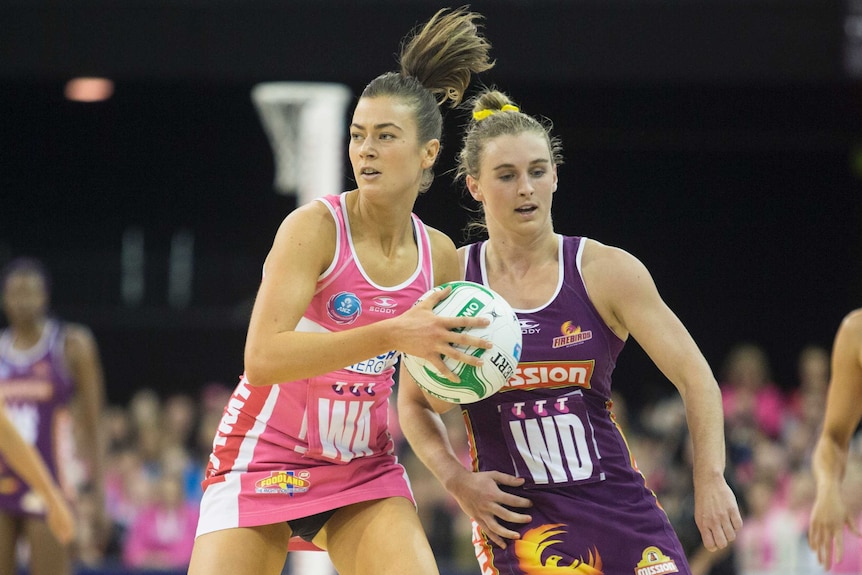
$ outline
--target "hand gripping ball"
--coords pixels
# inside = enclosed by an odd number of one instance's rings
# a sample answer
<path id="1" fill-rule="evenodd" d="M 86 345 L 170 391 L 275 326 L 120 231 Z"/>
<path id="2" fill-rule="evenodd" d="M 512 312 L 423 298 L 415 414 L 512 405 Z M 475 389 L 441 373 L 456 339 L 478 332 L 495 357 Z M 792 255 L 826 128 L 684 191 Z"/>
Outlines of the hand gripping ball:
<path id="1" fill-rule="evenodd" d="M 404 353 L 402 360 L 406 369 L 421 387 L 431 395 L 452 403 L 471 403 L 484 399 L 501 389 L 513 374 L 521 355 L 522 336 L 518 318 L 506 300 L 488 287 L 469 281 L 457 281 L 441 285 L 423 295 L 421 301 L 434 291 L 450 286 L 452 290 L 449 296 L 434 306 L 433 311 L 436 315 L 451 317 L 485 317 L 491 321 L 488 326 L 467 328 L 467 333 L 494 343 L 492 349 L 456 346 L 466 353 L 483 358 L 484 365 L 476 367 L 444 356 L 444 364 L 461 378 L 461 383 L 455 383 L 445 378 L 430 363 L 419 357 Z"/>

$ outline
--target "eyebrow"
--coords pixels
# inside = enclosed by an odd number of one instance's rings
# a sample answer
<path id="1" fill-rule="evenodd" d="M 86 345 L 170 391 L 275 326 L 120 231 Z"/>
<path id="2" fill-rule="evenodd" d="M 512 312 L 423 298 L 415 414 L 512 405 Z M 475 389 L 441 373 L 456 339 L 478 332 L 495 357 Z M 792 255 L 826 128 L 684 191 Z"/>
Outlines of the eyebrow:
<path id="1" fill-rule="evenodd" d="M 508 169 L 515 168 L 514 164 L 509 163 L 505 163 L 496 166 L 491 169 L 493 170 Z M 537 159 L 530 162 L 529 165 L 532 166 L 538 164 L 550 164 L 550 160 L 542 158 L 541 159 Z"/>
<path id="2" fill-rule="evenodd" d="M 393 122 L 386 122 L 384 123 L 376 124 L 372 127 L 376 130 L 380 130 L 388 128 L 394 128 L 399 130 L 403 130 L 400 126 Z M 365 127 L 359 124 L 354 122 L 355 123 L 351 123 L 351 127 L 359 129 L 365 129 Z"/>

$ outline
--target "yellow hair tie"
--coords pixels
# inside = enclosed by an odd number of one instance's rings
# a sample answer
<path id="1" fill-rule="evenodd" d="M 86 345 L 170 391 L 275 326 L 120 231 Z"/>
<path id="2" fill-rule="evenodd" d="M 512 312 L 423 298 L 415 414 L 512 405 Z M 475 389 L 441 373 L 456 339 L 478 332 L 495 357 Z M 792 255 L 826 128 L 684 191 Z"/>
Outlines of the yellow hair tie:
<path id="1" fill-rule="evenodd" d="M 476 121 L 480 121 L 485 119 L 499 111 L 506 112 L 518 112 L 520 111 L 518 107 L 510 104 L 502 105 L 501 110 L 485 109 L 479 111 L 473 112 L 473 119 Z"/>

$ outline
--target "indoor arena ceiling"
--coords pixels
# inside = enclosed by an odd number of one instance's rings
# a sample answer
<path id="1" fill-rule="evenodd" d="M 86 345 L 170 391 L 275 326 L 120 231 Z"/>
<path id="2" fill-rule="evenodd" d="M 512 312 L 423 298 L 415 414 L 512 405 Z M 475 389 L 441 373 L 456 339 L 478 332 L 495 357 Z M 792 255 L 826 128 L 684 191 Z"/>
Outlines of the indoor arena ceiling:
<path id="1" fill-rule="evenodd" d="M 318 80 L 367 78 L 381 70 L 381 58 L 394 54 L 400 35 L 446 3 L 417 0 L 304 0 L 300 1 L 212 0 L 0 0 L 0 78 L 55 79 L 79 75 L 103 75 L 130 80 L 168 79 L 237 80 Z M 493 43 L 499 74 L 516 80 L 603 81 L 807 82 L 839 80 L 845 73 L 846 34 L 849 4 L 832 0 L 495 0 L 471 2 L 471 7 L 487 16 L 487 34 Z"/>

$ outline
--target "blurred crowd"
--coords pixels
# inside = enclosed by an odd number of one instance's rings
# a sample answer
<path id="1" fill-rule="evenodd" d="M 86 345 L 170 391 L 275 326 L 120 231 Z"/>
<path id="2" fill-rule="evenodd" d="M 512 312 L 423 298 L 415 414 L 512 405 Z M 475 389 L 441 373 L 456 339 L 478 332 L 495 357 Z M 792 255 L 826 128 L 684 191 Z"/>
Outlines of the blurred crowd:
<path id="1" fill-rule="evenodd" d="M 99 567 L 158 570 L 185 570 L 191 553 L 198 516 L 198 504 L 202 493 L 200 485 L 214 434 L 231 389 L 224 385 L 214 383 L 205 386 L 198 395 L 179 393 L 163 398 L 149 388 L 137 391 L 126 406 L 110 405 L 104 412 L 104 427 L 107 444 L 105 466 L 105 508 L 109 525 L 107 538 L 95 533 L 81 532 L 78 538 L 78 558 L 83 567 Z M 99 524 L 86 516 L 97 508 L 84 492 L 77 505 L 81 526 Z"/>
<path id="2" fill-rule="evenodd" d="M 745 524 L 733 546 L 713 554 L 704 548 L 695 522 L 691 448 L 681 396 L 671 393 L 630 410 L 624 396 L 616 395 L 612 411 L 648 484 L 657 495 L 686 549 L 693 575 L 820 575 L 825 573 L 807 543 L 808 519 L 816 492 L 810 462 L 821 427 L 829 379 L 830 351 L 811 345 L 799 354 L 795 381 L 780 385 L 773 380 L 769 359 L 761 345 L 740 342 L 716 370 L 722 393 L 726 427 L 728 478 L 737 494 Z M 450 565 L 456 573 L 478 573 L 469 538 L 469 523 L 436 481 L 406 454 L 405 461 L 418 499 L 424 504 L 419 510 L 443 566 Z M 857 518 L 856 525 L 862 524 L 862 433 L 857 432 L 851 447 L 845 487 L 845 499 Z M 845 530 L 844 559 L 829 572 L 862 575 L 862 539 Z M 464 433 L 456 412 L 448 427 L 453 434 Z M 455 438 L 452 444 L 466 446 L 466 438 Z"/>
<path id="3" fill-rule="evenodd" d="M 729 476 L 743 510 L 745 524 L 733 546 L 722 552 L 706 552 L 694 522 L 691 453 L 683 406 L 676 393 L 630 410 L 623 396 L 614 398 L 613 412 L 645 477 L 671 519 L 687 551 L 694 575 L 815 575 L 823 573 L 806 542 L 808 517 L 815 494 L 810 462 L 823 417 L 829 374 L 829 351 L 818 347 L 805 348 L 798 357 L 798 381 L 779 386 L 772 378 L 768 357 L 759 345 L 745 343 L 732 350 L 718 371 L 725 410 Z M 169 570 L 184 572 L 193 544 L 203 475 L 215 431 L 233 387 L 211 382 L 194 393 L 178 393 L 164 397 L 149 389 L 138 390 L 126 405 L 109 405 L 104 415 L 107 446 L 105 487 L 106 509 L 110 526 L 108 540 L 86 530 L 88 513 L 96 507 L 83 492 L 76 506 L 81 517 L 77 557 L 82 569 Z M 400 435 L 393 406 L 393 434 L 419 504 L 419 511 L 443 573 L 457 575 L 479 572 L 472 548 L 469 521 L 437 482 L 415 458 Z M 851 447 L 846 499 L 862 524 L 862 434 L 858 434 Z M 862 574 L 862 540 L 848 533 L 845 537 L 845 558 L 830 572 Z M 469 461 L 466 436 L 459 413 L 455 409 L 446 415 L 454 445 L 461 445 L 466 466 Z"/>
<path id="4" fill-rule="evenodd" d="M 815 495 L 815 485 L 811 467 L 811 459 L 821 428 L 829 379 L 830 357 L 826 349 L 814 346 L 803 348 L 798 358 L 795 382 L 779 386 L 772 378 L 769 359 L 761 346 L 745 342 L 731 350 L 719 372 L 725 418 L 728 463 L 727 474 L 736 492 L 744 518 L 744 525 L 733 546 L 720 553 L 708 553 L 700 546 L 700 537 L 693 519 L 693 493 L 691 481 L 691 453 L 680 399 L 660 400 L 644 408 L 637 420 L 629 423 L 632 449 L 650 486 L 657 494 L 686 548 L 694 574 L 785 575 L 817 575 L 824 573 L 807 543 L 808 520 Z M 862 518 L 862 437 L 857 434 L 850 451 L 850 462 L 845 483 L 846 499 L 858 521 Z M 830 572 L 862 574 L 862 540 L 847 532 L 845 536 L 845 558 Z"/>

